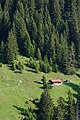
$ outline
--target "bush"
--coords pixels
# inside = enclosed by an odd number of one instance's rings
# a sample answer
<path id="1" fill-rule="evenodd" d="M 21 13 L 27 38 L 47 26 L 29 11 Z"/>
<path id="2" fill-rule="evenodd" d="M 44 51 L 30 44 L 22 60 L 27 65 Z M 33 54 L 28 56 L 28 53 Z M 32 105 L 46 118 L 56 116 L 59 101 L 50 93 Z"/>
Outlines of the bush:
<path id="1" fill-rule="evenodd" d="M 46 89 L 47 87 L 47 82 L 45 76 L 43 75 L 41 80 L 43 83 L 43 88 Z"/>
<path id="2" fill-rule="evenodd" d="M 15 61 L 14 60 L 11 64 L 11 66 L 12 70 L 16 70 L 16 67 L 17 65 Z"/>
<path id="3" fill-rule="evenodd" d="M 46 84 L 46 79 L 44 75 L 43 74 L 41 81 L 44 83 L 42 84 Z"/>
<path id="4" fill-rule="evenodd" d="M 50 73 L 52 70 L 52 68 L 49 63 L 46 63 L 42 61 L 39 62 L 40 67 L 40 71 L 47 73 Z"/>
<path id="5" fill-rule="evenodd" d="M 2 67 L 2 63 L 0 63 L 0 67 Z"/>
<path id="6" fill-rule="evenodd" d="M 18 71 L 19 69 L 21 74 L 24 68 L 24 66 L 22 62 L 20 61 L 18 64 L 17 69 L 18 67 Z"/>
<path id="7" fill-rule="evenodd" d="M 29 61 L 27 62 L 27 66 L 32 68 L 33 69 L 37 68 L 36 67 L 36 60 L 35 60 L 31 57 Z"/>

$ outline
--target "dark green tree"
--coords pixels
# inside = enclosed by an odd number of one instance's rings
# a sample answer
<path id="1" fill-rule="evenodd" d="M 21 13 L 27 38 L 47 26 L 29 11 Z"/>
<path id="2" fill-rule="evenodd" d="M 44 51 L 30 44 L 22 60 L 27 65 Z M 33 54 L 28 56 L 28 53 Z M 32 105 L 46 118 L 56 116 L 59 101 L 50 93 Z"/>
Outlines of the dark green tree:
<path id="1" fill-rule="evenodd" d="M 48 90 L 47 89 L 45 90 L 44 91 L 41 96 L 38 110 L 39 112 L 38 111 L 39 115 L 38 113 L 38 119 L 41 120 L 52 120 L 53 116 L 53 102 L 51 98 Z"/>
<path id="2" fill-rule="evenodd" d="M 5 45 L 3 41 L 1 41 L 0 50 L 0 62 L 4 62 L 3 63 L 5 62 L 4 57 L 5 59 Z"/>
<path id="3" fill-rule="evenodd" d="M 64 99 L 61 97 L 60 97 L 57 102 L 58 103 L 57 112 L 57 120 L 65 120 L 65 106 Z"/>
<path id="4" fill-rule="evenodd" d="M 41 80 L 43 83 L 43 87 L 45 87 L 47 83 L 45 76 L 43 75 Z"/>
<path id="5" fill-rule="evenodd" d="M 2 26 L 3 24 L 2 29 L 2 38 L 6 44 L 6 42 L 8 37 L 8 31 L 9 33 L 11 23 L 10 22 L 10 18 L 8 4 L 9 4 L 8 1 L 9 0 L 7 0 L 4 6 L 3 18 L 3 22 Z"/>
<path id="6" fill-rule="evenodd" d="M 36 53 L 36 57 L 39 61 L 40 60 L 42 59 L 40 49 L 38 47 Z"/>
<path id="7" fill-rule="evenodd" d="M 21 75 L 23 72 L 24 66 L 22 62 L 20 60 L 17 66 L 17 69 L 20 70 Z"/>
<path id="8" fill-rule="evenodd" d="M 6 47 L 6 59 L 7 57 L 6 62 L 9 63 L 10 63 L 14 60 L 15 60 L 18 54 L 18 47 L 16 39 L 16 37 L 13 32 L 12 29 L 9 33 L 7 42 Z"/>
<path id="9" fill-rule="evenodd" d="M 3 13 L 2 8 L 0 3 L 0 42 L 1 44 L 2 36 L 2 23 L 3 17 Z"/>
<path id="10" fill-rule="evenodd" d="M 67 120 L 75 120 L 75 101 L 74 101 L 72 93 L 69 91 L 68 92 L 68 100 L 67 104 L 68 102 L 67 111 L 67 117 L 66 115 Z"/>

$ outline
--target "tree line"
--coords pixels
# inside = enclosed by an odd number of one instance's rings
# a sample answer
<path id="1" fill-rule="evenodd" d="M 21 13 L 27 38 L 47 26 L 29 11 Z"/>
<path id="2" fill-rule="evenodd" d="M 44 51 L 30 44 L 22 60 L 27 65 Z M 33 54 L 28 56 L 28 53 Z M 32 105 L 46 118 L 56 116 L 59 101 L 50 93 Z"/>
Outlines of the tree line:
<path id="1" fill-rule="evenodd" d="M 67 73 L 73 71 L 74 68 L 80 67 L 80 11 L 80 1 L 78 0 L 39 0 L 41 1 L 33 0 L 1 0 L 0 3 L 0 61 L 4 63 L 9 63 L 13 62 L 16 58 L 18 54 L 23 55 L 27 57 L 31 57 L 43 61 L 46 55 L 48 62 L 48 64 L 52 63 L 51 67 L 52 66 L 57 65 L 59 70 L 62 72 Z"/>

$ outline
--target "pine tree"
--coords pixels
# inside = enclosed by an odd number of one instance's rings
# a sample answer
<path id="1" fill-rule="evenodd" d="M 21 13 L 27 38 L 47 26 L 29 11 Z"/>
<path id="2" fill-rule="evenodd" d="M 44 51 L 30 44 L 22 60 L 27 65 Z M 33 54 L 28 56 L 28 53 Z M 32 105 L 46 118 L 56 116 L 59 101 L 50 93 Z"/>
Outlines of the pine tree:
<path id="1" fill-rule="evenodd" d="M 43 83 L 44 88 L 45 87 L 47 83 L 46 80 L 45 76 L 43 75 L 41 80 Z"/>
<path id="2" fill-rule="evenodd" d="M 65 106 L 64 99 L 61 97 L 60 97 L 57 102 L 58 102 L 57 112 L 57 116 L 58 120 L 65 120 Z"/>
<path id="3" fill-rule="evenodd" d="M 65 9 L 68 22 L 69 26 L 69 30 L 71 42 L 72 40 L 75 44 L 77 50 L 78 47 L 78 30 L 79 32 L 78 23 L 76 9 L 76 0 L 66 0 L 65 3 Z"/>
<path id="4" fill-rule="evenodd" d="M 38 32 L 37 33 L 38 39 L 37 37 L 38 41 L 38 45 L 41 51 L 42 54 L 44 51 L 44 36 L 43 27 L 42 23 L 39 23 L 38 28 Z"/>
<path id="5" fill-rule="evenodd" d="M 35 11 L 35 0 L 29 0 L 28 3 L 28 5 L 30 16 L 34 16 L 33 15 Z"/>
<path id="6" fill-rule="evenodd" d="M 22 74 L 24 67 L 23 63 L 20 61 L 19 61 L 18 65 L 18 69 L 19 69 L 21 74 Z"/>
<path id="7" fill-rule="evenodd" d="M 39 120 L 52 120 L 53 116 L 53 103 L 48 90 L 45 90 L 42 94 L 40 100 L 39 107 L 39 111 L 38 109 L 39 113 L 38 111 L 39 115 L 38 116 Z"/>
<path id="8" fill-rule="evenodd" d="M 49 45 L 48 43 L 49 47 L 49 51 L 50 57 L 51 57 L 53 62 L 57 61 L 56 60 L 56 54 L 55 41 L 57 38 L 55 30 L 55 28 L 53 28 L 52 34 L 50 40 Z"/>
<path id="9" fill-rule="evenodd" d="M 24 113 L 25 114 L 27 115 L 20 120 L 36 120 L 36 114 L 35 114 L 33 109 L 32 108 L 28 108 L 25 113 L 25 110 Z"/>
<path id="10" fill-rule="evenodd" d="M 77 99 L 76 106 L 76 120 L 80 120 L 80 86 L 79 84 L 78 91 Z"/>
<path id="11" fill-rule="evenodd" d="M 73 66 L 75 65 L 76 61 L 75 52 L 75 48 L 74 43 L 72 43 L 70 53 L 69 52 L 70 58 L 70 66 L 74 67 Z"/>
<path id="12" fill-rule="evenodd" d="M 21 17 L 24 18 L 24 9 L 23 5 L 21 1 L 18 1 L 17 4 L 17 10 L 18 10 Z"/>
<path id="13" fill-rule="evenodd" d="M 6 42 L 8 37 L 8 33 L 10 29 L 11 24 L 10 21 L 9 10 L 8 3 L 9 5 L 8 1 L 9 0 L 7 0 L 4 7 L 3 18 L 3 22 L 2 26 L 3 24 L 2 29 L 2 38 L 6 44 Z"/>
<path id="14" fill-rule="evenodd" d="M 25 40 L 28 33 L 27 32 L 26 26 L 25 22 L 23 18 L 18 10 L 16 10 L 16 14 L 14 16 L 14 20 L 16 31 L 17 39 L 20 53 L 24 55 L 24 51 L 23 53 L 24 47 L 24 40 Z"/>
<path id="15" fill-rule="evenodd" d="M 25 56 L 30 57 L 30 56 L 33 57 L 34 55 L 34 49 L 32 44 L 31 43 L 29 34 L 27 30 L 26 31 L 26 38 L 25 36 L 23 47 L 25 52 L 24 53 Z"/>
<path id="16" fill-rule="evenodd" d="M 3 13 L 2 8 L 0 3 L 0 42 L 1 44 L 2 36 L 2 23 L 3 17 Z"/>
<path id="17" fill-rule="evenodd" d="M 18 48 L 16 38 L 12 30 L 9 32 L 6 48 L 6 53 L 7 61 L 5 62 L 9 63 L 13 62 L 12 61 L 16 59 L 18 52 Z"/>
<path id="18" fill-rule="evenodd" d="M 39 64 L 37 62 L 36 64 L 35 68 L 36 66 L 35 71 L 37 73 L 39 73 Z"/>
<path id="19" fill-rule="evenodd" d="M 0 62 L 4 63 L 5 62 L 4 57 L 5 59 L 5 45 L 3 41 L 1 41 L 0 50 Z"/>
<path id="20" fill-rule="evenodd" d="M 69 64 L 69 50 L 68 52 L 69 48 L 68 50 L 68 45 L 65 33 L 64 32 L 64 37 L 62 34 L 61 41 L 61 46 L 62 46 L 61 50 L 62 48 L 61 52 L 62 50 L 61 57 L 61 62 L 60 67 L 61 65 L 61 71 L 65 71 L 63 72 L 67 74 L 67 69 L 70 65 Z"/>
<path id="21" fill-rule="evenodd" d="M 40 49 L 38 47 L 36 53 L 36 57 L 39 61 L 40 60 L 42 59 Z"/>
<path id="22" fill-rule="evenodd" d="M 36 41 L 37 37 L 37 26 L 35 20 L 33 18 L 32 16 L 29 24 L 30 24 L 29 32 L 31 39 L 32 40 Z"/>
<path id="23" fill-rule="evenodd" d="M 67 104 L 68 102 L 67 111 L 67 117 L 66 115 L 67 120 L 75 120 L 75 101 L 74 101 L 72 93 L 69 91 L 68 94 L 68 100 Z"/>

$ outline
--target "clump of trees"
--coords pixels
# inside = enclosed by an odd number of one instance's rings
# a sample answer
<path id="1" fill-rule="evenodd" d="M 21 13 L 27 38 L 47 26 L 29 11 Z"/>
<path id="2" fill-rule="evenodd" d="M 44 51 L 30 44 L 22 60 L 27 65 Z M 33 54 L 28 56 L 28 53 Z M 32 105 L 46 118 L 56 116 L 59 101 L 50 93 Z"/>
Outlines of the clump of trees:
<path id="1" fill-rule="evenodd" d="M 52 72 L 52 71 L 57 72 L 58 71 L 58 68 L 55 68 L 55 66 L 54 65 L 52 67 L 48 61 L 42 61 L 42 60 L 38 61 L 36 59 L 34 59 L 31 57 L 30 60 L 27 62 L 27 66 L 32 68 L 32 69 L 35 69 L 35 71 L 36 73 L 39 73 L 40 70 L 41 72 L 48 73 Z M 54 69 L 57 69 L 57 70 L 54 70 Z M 53 69 L 53 70 L 52 69 Z"/>
<path id="2" fill-rule="evenodd" d="M 17 70 L 20 72 L 18 73 L 23 73 L 24 67 L 24 66 L 23 62 L 19 61 L 12 61 L 11 66 L 12 70 L 16 71 Z"/>

